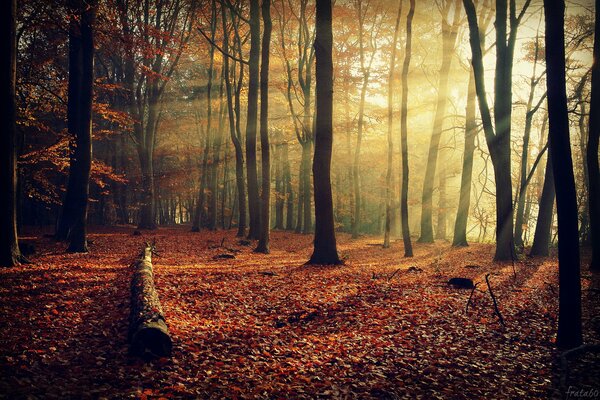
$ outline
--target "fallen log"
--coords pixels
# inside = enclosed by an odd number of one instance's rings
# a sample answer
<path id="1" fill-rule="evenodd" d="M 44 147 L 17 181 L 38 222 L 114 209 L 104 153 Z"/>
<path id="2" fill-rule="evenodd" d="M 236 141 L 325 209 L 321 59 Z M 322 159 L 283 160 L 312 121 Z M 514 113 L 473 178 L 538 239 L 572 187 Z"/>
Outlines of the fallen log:
<path id="1" fill-rule="evenodd" d="M 132 264 L 134 270 L 131 282 L 131 304 L 130 309 L 129 332 L 130 354 L 145 357 L 166 357 L 171 355 L 172 343 L 158 296 L 154 285 L 152 261 L 153 245 L 147 244 L 140 255 L 139 259 Z"/>

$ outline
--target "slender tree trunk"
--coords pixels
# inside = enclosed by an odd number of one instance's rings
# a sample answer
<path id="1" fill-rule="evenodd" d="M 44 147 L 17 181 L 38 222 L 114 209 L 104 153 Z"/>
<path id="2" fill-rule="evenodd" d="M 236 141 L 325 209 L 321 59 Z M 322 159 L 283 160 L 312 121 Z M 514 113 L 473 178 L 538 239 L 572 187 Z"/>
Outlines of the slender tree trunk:
<path id="1" fill-rule="evenodd" d="M 404 244 L 405 257 L 412 257 L 413 253 L 410 234 L 408 215 L 408 188 L 409 180 L 408 147 L 407 141 L 408 133 L 407 123 L 408 105 L 408 75 L 412 50 L 412 23 L 415 11 L 415 0 L 410 0 L 410 9 L 407 16 L 406 29 L 406 39 L 405 54 L 401 79 L 402 83 L 401 125 L 401 151 L 402 155 L 401 168 L 401 189 L 400 200 L 401 218 L 403 242 Z"/>
<path id="2" fill-rule="evenodd" d="M 313 171 L 316 225 L 315 227 L 314 250 L 308 264 L 340 264 L 341 262 L 338 256 L 335 236 L 333 204 L 330 175 L 333 138 L 332 113 L 333 109 L 333 71 L 332 48 L 333 41 L 332 30 L 332 7 L 331 0 L 316 0 L 316 34 L 314 46 L 316 53 L 316 101 L 317 109 L 316 116 L 315 149 L 313 164 Z"/>
<path id="3" fill-rule="evenodd" d="M 539 202 L 539 209 L 532 247 L 530 252 L 530 256 L 548 256 L 550 243 L 555 195 L 554 176 L 553 174 L 552 159 L 550 155 L 550 150 L 548 150 L 548 156 L 542 192 Z"/>
<path id="4" fill-rule="evenodd" d="M 460 190 L 459 205 L 456 217 L 453 240 L 453 246 L 457 247 L 462 246 L 468 246 L 466 232 L 471 196 L 471 188 L 473 164 L 473 158 L 475 147 L 475 139 L 477 135 L 476 108 L 476 100 L 475 83 L 472 69 L 471 67 L 469 78 L 467 93 L 465 132 L 465 137 L 463 161 Z"/>
<path id="5" fill-rule="evenodd" d="M 67 117 L 68 129 L 70 137 L 70 154 L 69 175 L 65 197 L 63 201 L 62 207 L 55 234 L 57 240 L 64 241 L 68 239 L 73 223 L 76 206 L 75 201 L 76 179 L 71 178 L 71 169 L 77 170 L 76 145 L 77 137 L 80 126 L 79 122 L 80 114 L 80 104 L 82 65 L 82 47 L 81 28 L 80 23 L 77 18 L 79 18 L 79 8 L 77 2 L 71 0 L 70 4 L 72 14 L 69 23 L 69 69 L 68 92 Z"/>
<path id="6" fill-rule="evenodd" d="M 0 210 L 0 267 L 11 267 L 17 265 L 24 260 L 19 250 L 17 230 L 17 166 L 16 144 L 17 146 L 15 89 L 16 75 L 16 57 L 17 53 L 16 42 L 16 0 L 5 0 L 0 7 L 0 53 L 2 57 L 0 64 L 0 93 L 3 111 L 0 115 L 0 162 L 2 166 L 2 173 L 0 173 L 0 190 L 2 194 L 3 204 Z"/>
<path id="7" fill-rule="evenodd" d="M 236 180 L 239 220 L 238 221 L 238 229 L 237 236 L 242 238 L 245 234 L 246 226 L 246 189 L 244 179 L 244 162 L 242 145 L 237 133 L 238 131 L 236 123 L 239 123 L 239 112 L 237 113 L 238 119 L 234 118 L 234 108 L 231 82 L 229 78 L 229 57 L 223 57 L 223 66 L 225 79 L 227 103 L 228 105 L 227 109 L 230 129 L 230 135 L 235 151 L 235 155 L 236 161 L 235 165 L 236 173 Z M 222 21 L 223 31 L 227 33 L 227 17 L 226 6 L 222 4 Z M 228 43 L 228 35 L 224 33 L 222 46 L 225 53 L 227 53 L 229 48 Z M 236 110 L 239 110 L 236 97 Z M 241 65 L 239 70 L 243 71 L 243 65 Z M 242 74 L 237 78 L 242 80 Z"/>
<path id="8" fill-rule="evenodd" d="M 261 221 L 259 225 L 260 229 L 259 242 L 255 250 L 256 252 L 269 253 L 270 228 L 270 187 L 271 183 L 270 164 L 270 152 L 268 118 L 269 91 L 269 56 L 272 25 L 270 13 L 270 0 L 263 0 L 262 5 L 263 30 L 261 63 L 260 78 L 260 95 L 261 99 L 260 122 L 261 157 L 262 175 L 262 191 L 260 216 Z"/>
<path id="9" fill-rule="evenodd" d="M 281 138 L 277 137 L 278 141 L 274 146 L 275 182 L 275 229 L 283 230 L 284 226 L 283 222 L 284 218 L 285 194 L 285 185 L 282 171 L 283 169 L 281 156 L 282 150 L 282 143 L 280 142 Z"/>
<path id="10" fill-rule="evenodd" d="M 208 228 L 213 231 L 217 229 L 217 218 L 218 210 L 217 212 L 218 190 L 218 172 L 221 161 L 221 149 L 224 121 L 223 86 L 223 80 L 227 78 L 226 76 L 222 74 L 222 78 L 219 89 L 219 99 L 220 104 L 219 109 L 219 123 L 213 143 L 212 154 L 213 152 L 212 161 L 210 167 L 210 187 L 209 218 Z"/>
<path id="11" fill-rule="evenodd" d="M 303 225 L 302 234 L 308 234 L 312 232 L 312 217 L 311 194 L 310 172 L 311 170 L 311 154 L 313 146 L 312 138 L 302 144 L 302 155 L 303 161 L 302 165 L 303 195 Z"/>
<path id="12" fill-rule="evenodd" d="M 298 202 L 296 224 L 295 229 L 295 233 L 302 233 L 302 226 L 304 219 L 303 215 L 304 207 L 304 183 L 303 179 L 304 163 L 305 158 L 302 156 L 299 168 L 298 181 Z"/>
<path id="13" fill-rule="evenodd" d="M 94 52 L 93 29 L 95 17 L 95 4 L 82 2 L 79 6 L 81 11 L 80 28 L 81 37 L 80 42 L 81 47 L 80 54 L 81 70 L 78 100 L 79 104 L 77 121 L 78 127 L 75 138 L 76 144 L 74 159 L 75 163 L 71 165 L 69 180 L 73 180 L 73 193 L 74 207 L 72 224 L 69 235 L 70 244 L 68 248 L 68 252 L 88 252 L 86 234 L 89 188 L 92 154 L 92 110 L 94 75 Z"/>
<path id="14" fill-rule="evenodd" d="M 246 150 L 248 193 L 248 200 L 250 220 L 250 227 L 248 235 L 248 239 L 258 239 L 260 231 L 260 202 L 259 197 L 256 152 L 256 146 L 258 103 L 259 81 L 260 41 L 260 9 L 258 0 L 250 0 L 250 44 L 249 69 L 246 136 Z"/>
<path id="15" fill-rule="evenodd" d="M 294 213 L 293 206 L 294 208 L 294 201 L 293 188 L 291 182 L 291 173 L 289 159 L 288 148 L 288 144 L 286 141 L 283 145 L 283 155 L 282 155 L 284 164 L 283 169 L 284 179 L 286 190 L 287 201 L 286 212 L 286 230 L 294 230 L 294 225 L 293 221 Z"/>
<path id="16" fill-rule="evenodd" d="M 600 69 L 599 65 L 600 53 L 600 33 L 599 29 L 600 23 L 600 0 L 595 0 L 595 35 L 593 52 L 595 61 L 592 67 L 591 90 L 591 99 L 589 117 L 589 127 L 587 149 L 587 163 L 589 180 L 588 187 L 589 191 L 588 195 L 589 207 L 590 231 L 590 236 L 592 247 L 592 256 L 590 269 L 597 271 L 600 270 L 600 169 L 598 160 L 600 135 L 600 92 Z"/>
<path id="17" fill-rule="evenodd" d="M 566 88 L 564 36 L 564 0 L 544 0 L 544 6 L 546 26 L 545 32 L 548 99 L 549 137 L 557 202 L 559 245 L 559 310 L 557 344 L 559 348 L 568 349 L 582 345 L 580 265 L 577 206 L 577 202 L 570 143 Z"/>
<path id="18" fill-rule="evenodd" d="M 418 241 L 424 243 L 432 243 L 434 240 L 433 225 L 433 203 L 432 201 L 439 149 L 448 96 L 448 85 L 449 73 L 455 47 L 458 26 L 456 22 L 453 24 L 448 24 L 448 11 L 446 15 L 442 15 L 442 62 L 439 73 L 438 92 L 438 96 L 432 134 L 429 149 L 424 180 L 422 197 L 421 230 L 420 236 Z M 460 9 L 460 2 L 456 1 L 455 13 L 454 17 L 455 21 L 458 21 Z"/>
<path id="19" fill-rule="evenodd" d="M 438 209 L 436 233 L 435 237 L 438 239 L 445 240 L 447 235 L 447 227 L 446 208 L 447 204 L 446 189 L 446 171 L 443 170 L 438 172 L 439 186 L 439 204 Z"/>
<path id="20" fill-rule="evenodd" d="M 399 2 L 395 25 L 390 61 L 390 68 L 388 82 L 388 102 L 387 107 L 388 127 L 387 138 L 388 146 L 387 161 L 386 184 L 385 207 L 386 205 L 385 214 L 384 240 L 383 247 L 388 249 L 390 245 L 390 235 L 393 215 L 392 210 L 392 205 L 393 183 L 392 179 L 393 171 L 393 103 L 394 75 L 396 60 L 397 45 L 402 9 L 402 2 Z"/>

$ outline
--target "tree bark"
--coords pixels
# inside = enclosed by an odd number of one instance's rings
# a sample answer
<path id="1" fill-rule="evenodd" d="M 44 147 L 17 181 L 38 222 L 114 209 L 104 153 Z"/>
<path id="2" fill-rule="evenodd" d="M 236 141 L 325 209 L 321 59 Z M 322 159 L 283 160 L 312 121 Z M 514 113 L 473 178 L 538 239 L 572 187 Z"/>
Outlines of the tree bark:
<path id="1" fill-rule="evenodd" d="M 405 54 L 401 78 L 402 82 L 401 122 L 401 183 L 400 204 L 402 232 L 404 247 L 404 256 L 409 258 L 413 256 L 408 217 L 408 189 L 409 179 L 408 146 L 407 142 L 408 132 L 407 124 L 408 104 L 408 75 L 412 50 L 412 23 L 415 11 L 415 0 L 410 0 L 410 8 L 407 16 L 406 29 L 406 39 Z"/>
<path id="2" fill-rule="evenodd" d="M 248 92 L 246 130 L 246 159 L 248 190 L 248 201 L 250 221 L 248 236 L 249 239 L 258 239 L 260 232 L 260 203 L 258 187 L 258 182 L 256 150 L 257 123 L 259 84 L 260 38 L 260 9 L 258 0 L 250 0 L 250 44 L 249 69 Z"/>
<path id="3" fill-rule="evenodd" d="M 168 331 L 163 311 L 154 285 L 153 274 L 153 268 L 151 258 L 153 250 L 152 246 L 145 246 L 139 258 L 133 265 L 134 270 L 131 282 L 131 304 L 129 326 L 130 353 L 137 356 L 166 357 L 171 355 L 172 347 L 172 341 Z"/>
<path id="4" fill-rule="evenodd" d="M 270 187 L 271 183 L 270 164 L 270 152 L 268 118 L 269 91 L 269 56 L 272 25 L 270 11 L 270 0 L 263 0 L 262 5 L 263 30 L 260 81 L 260 95 L 261 99 L 260 120 L 260 126 L 262 181 L 261 206 L 260 215 L 261 216 L 259 241 L 255 251 L 267 254 L 269 253 L 270 227 Z"/>
<path id="5" fill-rule="evenodd" d="M 337 251 L 334 224 L 333 202 L 331 186 L 331 162 L 333 138 L 332 123 L 333 100 L 332 19 L 332 7 L 331 0 L 316 0 L 316 35 L 314 44 L 316 55 L 316 116 L 315 149 L 313 163 L 313 171 L 316 227 L 315 225 L 314 250 L 308 264 L 324 264 L 328 265 L 341 264 Z"/>
<path id="6" fill-rule="evenodd" d="M 78 110 L 79 116 L 75 119 L 78 126 L 75 137 L 76 147 L 70 170 L 69 181 L 73 180 L 73 184 L 69 185 L 73 190 L 73 219 L 69 234 L 70 243 L 68 248 L 68 252 L 87 252 L 87 218 L 90 176 L 92 157 L 92 110 L 94 75 L 94 41 L 93 28 L 95 17 L 95 3 L 82 1 L 79 6 L 81 11 L 80 23 L 81 45 L 80 55 L 81 69 L 78 100 L 79 104 Z"/>
<path id="7" fill-rule="evenodd" d="M 556 193 L 558 219 L 559 251 L 559 310 L 557 344 L 559 348 L 568 349 L 582 345 L 580 265 L 577 206 L 577 202 L 570 143 L 566 88 L 564 36 L 564 0 L 544 0 L 544 6 L 546 27 L 545 31 L 549 127 L 549 137 Z"/>
<path id="8" fill-rule="evenodd" d="M 2 194 L 3 204 L 0 210 L 0 266 L 5 267 L 11 267 L 17 265 L 24 260 L 19 250 L 17 230 L 17 195 L 16 114 L 15 87 L 16 79 L 16 57 L 17 53 L 16 42 L 16 0 L 5 0 L 0 7 L 0 52 L 3 56 L 0 65 L 0 93 L 3 111 L 0 115 L 0 157 L 2 168 L 0 175 L 0 190 Z"/>

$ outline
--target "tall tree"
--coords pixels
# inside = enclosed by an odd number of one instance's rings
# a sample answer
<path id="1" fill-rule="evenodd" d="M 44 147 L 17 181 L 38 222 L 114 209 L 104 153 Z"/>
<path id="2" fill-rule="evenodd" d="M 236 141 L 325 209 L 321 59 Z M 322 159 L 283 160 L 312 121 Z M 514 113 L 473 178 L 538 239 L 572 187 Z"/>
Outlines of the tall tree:
<path id="1" fill-rule="evenodd" d="M 548 153 L 543 186 L 541 195 L 539 201 L 539 207 L 534 237 L 530 252 L 530 256 L 549 256 L 549 249 L 553 216 L 553 212 L 555 196 L 554 175 L 553 176 L 552 158 L 550 155 L 551 151 L 549 149 Z"/>
<path id="2" fill-rule="evenodd" d="M 152 229 L 156 227 L 155 211 L 154 154 L 157 129 L 162 111 L 162 99 L 168 82 L 179 62 L 182 53 L 191 35 L 196 3 L 183 0 L 174 0 L 154 2 L 138 0 L 131 1 L 123 0 L 114 0 L 119 14 L 120 26 L 125 44 L 123 58 L 123 66 L 125 77 L 125 85 L 128 92 L 128 108 L 133 120 L 133 136 L 140 164 L 142 187 L 139 228 Z"/>
<path id="3" fill-rule="evenodd" d="M 593 55 L 594 62 L 592 67 L 591 90 L 591 100 L 589 114 L 589 128 L 587 148 L 588 183 L 589 197 L 590 237 L 592 245 L 592 258 L 590 266 L 592 270 L 600 270 L 600 168 L 598 159 L 600 135 L 600 69 L 599 62 L 600 54 L 600 32 L 599 28 L 600 22 L 600 0 L 595 0 L 595 28 Z"/>
<path id="4" fill-rule="evenodd" d="M 212 119 L 212 87 L 214 71 L 214 46 L 211 45 L 208 52 L 209 62 L 207 73 L 206 102 L 207 100 L 206 117 L 205 146 L 204 148 L 200 176 L 200 182 L 196 207 L 193 217 L 192 232 L 199 232 L 202 225 L 202 217 L 204 210 L 206 196 L 205 195 L 208 172 L 208 163 L 210 148 L 210 144 L 212 133 L 211 127 Z M 214 42 L 216 32 L 217 23 L 216 12 L 217 14 L 216 0 L 211 0 L 211 6 L 210 33 L 212 42 Z"/>
<path id="5" fill-rule="evenodd" d="M 352 237 L 357 238 L 359 234 L 359 230 L 361 219 L 361 202 L 360 179 L 360 156 L 364 126 L 365 102 L 373 63 L 377 50 L 377 44 L 376 40 L 382 20 L 378 17 L 379 11 L 374 9 L 373 16 L 373 23 L 368 30 L 369 34 L 365 39 L 365 21 L 371 1 L 367 1 L 365 5 L 362 0 L 356 0 L 355 5 L 357 10 L 358 26 L 359 34 L 358 38 L 359 44 L 360 68 L 362 78 L 357 125 L 357 134 L 352 172 L 353 176 L 352 182 L 353 186 L 354 206 L 352 224 Z M 367 61 L 367 45 L 371 52 Z M 379 24 L 376 23 L 379 18 Z"/>
<path id="6" fill-rule="evenodd" d="M 56 239 L 70 241 L 68 252 L 87 252 L 86 228 L 92 152 L 92 112 L 94 69 L 94 56 L 93 25 L 95 17 L 95 4 L 81 0 L 71 0 L 70 5 L 71 18 L 69 25 L 69 72 L 67 117 L 71 151 L 67 189 L 56 233 Z"/>
<path id="7" fill-rule="evenodd" d="M 246 123 L 246 162 L 248 194 L 248 202 L 250 221 L 248 236 L 251 239 L 258 239 L 260 231 L 260 201 L 259 197 L 256 152 L 257 120 L 258 108 L 259 83 L 260 41 L 260 8 L 258 0 L 250 0 L 250 43 L 249 66 L 247 114 Z"/>
<path id="8" fill-rule="evenodd" d="M 475 148 L 475 141 L 478 131 L 476 117 L 476 97 L 475 80 L 472 66 L 469 67 L 469 79 L 467 89 L 467 97 L 465 113 L 465 138 L 459 200 L 459 204 L 456 216 L 452 246 L 469 246 L 466 235 L 471 197 L 471 186 L 472 180 L 473 160 Z M 479 29 L 480 41 L 483 47 L 485 47 L 486 32 L 493 15 L 489 0 L 485 0 L 482 4 L 479 14 Z"/>
<path id="9" fill-rule="evenodd" d="M 517 189 L 517 207 L 515 219 L 515 227 L 514 238 L 517 249 L 522 250 L 524 245 L 523 236 L 523 225 L 527 223 L 524 219 L 525 211 L 525 202 L 528 183 L 527 176 L 529 175 L 528 168 L 529 146 L 533 117 L 544 101 L 547 94 L 542 95 L 535 106 L 533 102 L 536 88 L 544 74 L 542 74 L 538 77 L 536 73 L 539 55 L 539 34 L 536 34 L 534 49 L 533 71 L 530 80 L 530 89 L 527 102 L 526 109 L 525 127 L 524 132 L 520 168 L 520 183 Z"/>
<path id="10" fill-rule="evenodd" d="M 244 156 L 241 138 L 241 131 L 239 126 L 240 116 L 240 111 L 239 96 L 243 79 L 244 63 L 240 58 L 238 61 L 240 68 L 237 78 L 238 86 L 234 97 L 230 72 L 229 62 L 231 57 L 229 55 L 229 34 L 227 28 L 227 16 L 226 7 L 222 2 L 222 22 L 223 36 L 222 49 L 225 56 L 223 59 L 223 67 L 225 79 L 226 96 L 228 105 L 227 109 L 230 131 L 230 137 L 234 146 L 235 155 L 236 185 L 237 189 L 238 213 L 238 226 L 237 237 L 243 237 L 246 232 L 246 188 L 244 178 Z M 238 55 L 242 52 L 238 45 Z M 231 72 L 235 72 L 235 66 Z M 236 26 L 234 21 L 234 27 Z"/>
<path id="11" fill-rule="evenodd" d="M 262 180 L 261 207 L 260 215 L 261 219 L 260 228 L 259 242 L 255 251 L 263 253 L 269 253 L 270 225 L 270 187 L 271 183 L 270 164 L 270 153 L 268 117 L 269 95 L 269 56 L 272 26 L 270 11 L 270 0 L 263 0 L 262 5 L 263 30 L 260 78 L 260 125 Z"/>
<path id="12" fill-rule="evenodd" d="M 388 146 L 387 161 L 386 184 L 386 207 L 385 222 L 384 239 L 383 248 L 389 248 L 390 244 L 390 237 L 392 218 L 392 200 L 393 186 L 392 182 L 393 166 L 393 136 L 392 132 L 393 122 L 393 89 L 394 75 L 396 60 L 397 46 L 402 8 L 402 1 L 400 1 L 396 18 L 390 60 L 390 66 L 388 82 L 388 100 L 387 108 L 388 126 L 387 138 Z"/>
<path id="13" fill-rule="evenodd" d="M 313 163 L 314 197 L 315 203 L 315 223 L 314 250 L 307 264 L 315 264 L 328 265 L 341 264 L 337 251 L 334 222 L 333 204 L 331 182 L 331 162 L 333 139 L 333 126 L 332 122 L 333 102 L 333 72 L 332 49 L 333 42 L 332 27 L 332 5 L 331 0 L 316 0 L 316 33 L 314 46 L 316 54 L 316 116 L 315 149 Z"/>
<path id="14" fill-rule="evenodd" d="M 311 195 L 310 172 L 311 154 L 314 140 L 313 133 L 312 88 L 313 82 L 313 68 L 315 53 L 313 46 L 314 38 L 314 29 L 309 28 L 307 13 L 308 0 L 299 0 L 299 12 L 293 12 L 290 2 L 289 12 L 295 17 L 298 31 L 294 32 L 288 28 L 291 20 L 285 6 L 285 2 L 290 0 L 281 0 L 280 9 L 274 8 L 278 12 L 280 27 L 280 36 L 281 54 L 284 61 L 287 79 L 286 86 L 286 97 L 294 127 L 296 137 L 301 147 L 301 161 L 299 166 L 298 185 L 298 205 L 295 232 L 311 233 L 312 227 Z M 289 41 L 285 38 L 294 34 L 298 37 L 295 42 L 297 58 L 297 70 L 294 75 L 293 65 L 288 54 Z M 290 185 L 290 196 L 287 203 L 293 208 L 293 198 Z M 299 111 L 295 105 L 297 102 L 301 106 Z"/>
<path id="15" fill-rule="evenodd" d="M 558 220 L 559 252 L 559 311 L 557 345 L 561 348 L 572 348 L 582 344 L 580 263 L 577 208 L 577 202 L 570 143 L 566 88 L 564 33 L 564 0 L 544 0 L 545 22 L 545 32 L 549 129 L 549 139 L 556 192 Z"/>
<path id="16" fill-rule="evenodd" d="M 432 218 L 432 201 L 439 148 L 448 98 L 448 84 L 450 68 L 453 60 L 460 21 L 460 0 L 445 0 L 439 6 L 442 19 L 441 23 L 442 45 L 442 61 L 439 72 L 438 83 L 438 95 L 431 139 L 429 149 L 424 180 L 422 196 L 421 229 L 419 242 L 430 243 L 434 241 Z M 443 176 L 440 182 L 444 182 Z"/>
<path id="17" fill-rule="evenodd" d="M 512 105 L 512 69 L 517 31 L 531 0 L 526 0 L 518 16 L 515 0 L 510 0 L 510 7 L 506 0 L 496 0 L 496 17 L 495 21 L 496 33 L 496 61 L 494 85 L 494 119 L 493 123 L 487 99 L 485 84 L 482 49 L 476 10 L 472 0 L 463 0 L 468 20 L 470 35 L 470 44 L 477 97 L 482 120 L 485 137 L 492 161 L 496 186 L 496 250 L 494 260 L 512 260 L 514 256 L 513 225 L 512 186 L 511 175 L 511 150 L 510 145 Z M 507 33 L 507 20 L 510 24 L 510 29 Z M 510 8 L 510 18 L 506 10 Z"/>
<path id="18" fill-rule="evenodd" d="M 86 233 L 90 176 L 92 157 L 92 110 L 94 75 L 94 33 L 93 29 L 95 18 L 95 2 L 79 0 L 80 14 L 80 44 L 81 48 L 80 53 L 81 72 L 80 76 L 79 93 L 77 99 L 79 106 L 77 111 L 79 115 L 74 118 L 78 126 L 75 132 L 75 140 L 76 144 L 69 174 L 69 185 L 73 192 L 74 207 L 73 222 L 69 235 L 70 244 L 67 251 L 74 252 L 87 252 L 87 242 Z"/>
<path id="19" fill-rule="evenodd" d="M 17 218 L 16 214 L 17 204 L 16 194 L 17 189 L 16 144 L 16 112 L 15 93 L 16 71 L 16 0 L 7 0 L 2 2 L 0 10 L 0 53 L 2 57 L 0 64 L 0 93 L 3 111 L 0 115 L 0 157 L 2 165 L 2 173 L 0 173 L 0 188 L 2 195 L 3 203 L 0 212 L 0 266 L 9 267 L 17 265 L 24 260 L 19 250 L 17 230 Z"/>
<path id="20" fill-rule="evenodd" d="M 410 0 L 410 8 L 407 16 L 406 29 L 406 38 L 405 53 L 401 78 L 402 84 L 401 115 L 401 137 L 400 141 L 401 145 L 401 183 L 400 204 L 402 233 L 405 253 L 404 257 L 412 257 L 413 253 L 408 218 L 408 193 L 409 175 L 408 152 L 408 145 L 407 141 L 408 133 L 407 121 L 408 109 L 408 75 L 412 51 L 412 26 L 415 10 L 415 0 Z"/>

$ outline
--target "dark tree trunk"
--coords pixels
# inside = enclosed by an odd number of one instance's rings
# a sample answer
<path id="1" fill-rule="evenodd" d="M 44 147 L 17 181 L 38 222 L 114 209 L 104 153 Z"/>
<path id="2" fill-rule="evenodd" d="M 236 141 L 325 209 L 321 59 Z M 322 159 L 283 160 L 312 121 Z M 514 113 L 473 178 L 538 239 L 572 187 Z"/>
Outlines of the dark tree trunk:
<path id="1" fill-rule="evenodd" d="M 577 209 L 577 202 L 570 144 L 566 89 L 564 35 L 564 0 L 544 0 L 545 26 L 549 130 L 549 139 L 556 192 L 558 220 L 559 250 L 559 310 L 557 344 L 560 348 L 567 349 L 579 346 L 582 342 L 580 262 Z"/>
<path id="2" fill-rule="evenodd" d="M 130 344 L 130 353 L 139 356 L 164 357 L 171 355 L 172 343 L 165 320 L 164 314 L 154 284 L 151 258 L 153 250 L 151 246 L 146 246 L 138 259 L 133 265 L 134 270 L 131 282 L 131 304 L 128 336 Z"/>
<path id="3" fill-rule="evenodd" d="M 247 176 L 248 186 L 248 201 L 250 222 L 248 238 L 253 239 L 258 239 L 260 231 L 260 203 L 258 187 L 257 162 L 256 157 L 256 146 L 258 103 L 259 79 L 260 43 L 260 9 L 258 0 L 250 0 L 250 44 L 249 67 L 248 94 L 247 110 L 246 143 Z"/>
<path id="4" fill-rule="evenodd" d="M 412 23 L 415 11 L 415 0 L 410 0 L 410 11 L 407 16 L 406 29 L 406 37 L 405 54 L 401 79 L 402 83 L 401 125 L 401 177 L 401 184 L 400 205 L 402 232 L 405 253 L 404 257 L 412 257 L 413 253 L 408 218 L 408 188 L 409 180 L 408 147 L 407 141 L 408 133 L 407 123 L 408 105 L 408 75 L 412 50 Z"/>
<path id="5" fill-rule="evenodd" d="M 17 231 L 17 200 L 16 129 L 15 121 L 16 117 L 15 87 L 16 77 L 16 0 L 4 0 L 0 9 L 0 37 L 2 60 L 0 64 L 0 95 L 2 99 L 2 107 L 3 111 L 0 115 L 0 157 L 2 168 L 0 175 L 0 190 L 2 194 L 3 204 L 0 210 L 0 266 L 5 267 L 15 266 L 24 261 L 19 250 Z"/>
<path id="6" fill-rule="evenodd" d="M 468 20 L 470 35 L 469 34 L 475 83 L 483 127 L 493 166 L 496 188 L 496 251 L 494 259 L 498 261 L 512 260 L 514 256 L 513 225 L 512 185 L 511 176 L 511 150 L 510 146 L 512 103 L 512 67 L 514 56 L 514 50 L 518 27 L 530 3 L 528 0 L 518 15 L 513 3 L 510 8 L 510 31 L 507 31 L 508 5 L 506 0 L 496 0 L 496 18 L 495 22 L 496 30 L 496 63 L 494 85 L 494 123 L 492 119 L 490 110 L 487 100 L 486 94 L 481 41 L 475 7 L 472 0 L 463 0 Z"/>
<path id="7" fill-rule="evenodd" d="M 337 251 L 334 223 L 333 202 L 330 175 L 333 137 L 332 124 L 333 99 L 332 22 L 332 7 L 331 0 L 316 0 L 316 33 L 314 46 L 316 54 L 316 111 L 315 149 L 313 163 L 313 171 L 316 227 L 315 225 L 314 250 L 308 264 L 324 264 L 329 265 L 341 263 Z"/>
<path id="8" fill-rule="evenodd" d="M 259 241 L 255 251 L 263 253 L 269 253 L 270 227 L 270 186 L 271 182 L 270 175 L 270 152 L 268 119 L 269 91 L 269 56 L 272 25 L 270 13 L 270 0 L 263 0 L 262 5 L 263 30 L 261 63 L 260 78 L 260 95 L 261 99 L 260 122 L 261 160 L 262 187 L 260 217 L 261 219 Z"/>
<path id="9" fill-rule="evenodd" d="M 90 175 L 92 152 L 92 110 L 94 75 L 94 53 L 93 26 L 95 18 L 95 5 L 88 3 L 82 2 L 79 6 L 81 10 L 80 29 L 81 39 L 80 43 L 81 47 L 80 55 L 81 69 L 78 100 L 79 104 L 78 111 L 80 116 L 76 119 L 78 126 L 75 139 L 76 143 L 75 152 L 70 170 L 69 180 L 73 182 L 70 186 L 73 190 L 73 218 L 69 236 L 70 243 L 68 248 L 68 252 L 87 252 L 87 245 L 86 232 Z"/>
<path id="10" fill-rule="evenodd" d="M 598 159 L 600 135 L 600 92 L 600 69 L 599 65 L 600 53 L 600 33 L 599 29 L 600 21 L 600 0 L 595 0 L 595 31 L 594 48 L 593 52 L 595 61 L 592 66 L 591 99 L 589 114 L 589 128 L 587 148 L 587 162 L 589 181 L 588 185 L 589 193 L 589 201 L 590 235 L 592 247 L 592 256 L 590 268 L 596 271 L 600 270 L 600 169 Z"/>
<path id="11" fill-rule="evenodd" d="M 57 240 L 63 241 L 67 240 L 74 220 L 75 201 L 74 197 L 75 189 L 73 186 L 77 183 L 71 177 L 71 169 L 76 169 L 77 161 L 75 157 L 77 136 L 79 128 L 80 104 L 82 65 L 81 56 L 81 28 L 78 20 L 79 8 L 76 2 L 72 1 L 70 5 L 72 14 L 69 23 L 69 67 L 68 96 L 67 115 L 68 129 L 70 136 L 70 158 L 69 175 L 65 197 L 63 201 L 61 212 L 57 225 L 55 236 Z"/>

